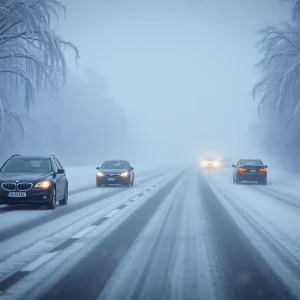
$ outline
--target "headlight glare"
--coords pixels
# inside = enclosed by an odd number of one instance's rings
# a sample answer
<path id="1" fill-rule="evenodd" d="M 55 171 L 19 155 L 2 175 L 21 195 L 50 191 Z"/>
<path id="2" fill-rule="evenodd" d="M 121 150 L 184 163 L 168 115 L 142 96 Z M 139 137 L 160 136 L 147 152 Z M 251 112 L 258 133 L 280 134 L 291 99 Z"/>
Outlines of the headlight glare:
<path id="1" fill-rule="evenodd" d="M 119 175 L 122 177 L 128 177 L 129 173 L 127 171 L 122 173 Z"/>
<path id="2" fill-rule="evenodd" d="M 97 171 L 97 176 L 99 177 L 103 177 L 105 175 L 103 173 L 99 171 L 98 173 Z"/>
<path id="3" fill-rule="evenodd" d="M 43 181 L 38 183 L 34 186 L 38 188 L 42 188 L 46 189 L 50 187 L 51 186 L 51 182 L 49 181 Z"/>

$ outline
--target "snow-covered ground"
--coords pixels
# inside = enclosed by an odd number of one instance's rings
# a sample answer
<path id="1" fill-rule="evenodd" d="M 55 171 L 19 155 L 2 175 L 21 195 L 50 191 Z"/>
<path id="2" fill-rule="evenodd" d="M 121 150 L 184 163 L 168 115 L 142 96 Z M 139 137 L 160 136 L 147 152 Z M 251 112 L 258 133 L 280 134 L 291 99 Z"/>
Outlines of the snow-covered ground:
<path id="1" fill-rule="evenodd" d="M 183 169 L 151 168 L 136 167 L 137 180 L 134 188 L 95 188 L 95 165 L 84 168 L 66 168 L 69 182 L 73 182 L 69 205 L 52 211 L 32 209 L 11 211 L 1 214 L 0 225 L 0 297 L 4 299 L 33 299 L 48 290 L 46 299 L 110 299 L 175 299 L 195 299 L 201 297 L 208 300 L 230 298 L 234 293 L 240 299 L 262 299 L 257 295 L 263 295 L 269 299 L 300 299 L 300 230 L 300 194 L 298 190 L 300 176 L 269 167 L 268 186 L 239 184 L 232 184 L 232 169 L 202 172 L 190 169 L 181 173 Z M 90 185 L 89 189 L 77 190 Z"/>

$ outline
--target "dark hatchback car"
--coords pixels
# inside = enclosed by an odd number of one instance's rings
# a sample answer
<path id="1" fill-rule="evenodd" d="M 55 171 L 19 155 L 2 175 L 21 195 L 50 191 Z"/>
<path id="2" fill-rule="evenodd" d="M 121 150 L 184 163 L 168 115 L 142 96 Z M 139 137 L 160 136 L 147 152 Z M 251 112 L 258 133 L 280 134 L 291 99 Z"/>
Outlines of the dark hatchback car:
<path id="1" fill-rule="evenodd" d="M 96 168 L 98 171 L 96 175 L 96 183 L 97 187 L 105 186 L 110 185 L 124 185 L 128 187 L 134 185 L 135 174 L 134 173 L 134 169 L 127 160 L 108 160 L 103 163 L 101 167 Z"/>
<path id="2" fill-rule="evenodd" d="M 14 155 L 6 161 L 0 170 L 0 205 L 3 204 L 11 205 L 16 204 L 42 204 L 51 209 L 55 209 L 57 200 L 60 205 L 66 205 L 68 202 L 68 181 L 64 170 L 57 158 L 53 155 L 49 156 L 26 156 Z"/>
<path id="3" fill-rule="evenodd" d="M 232 167 L 234 168 L 233 175 L 233 182 L 235 183 L 239 183 L 244 181 L 251 182 L 257 182 L 261 184 L 266 185 L 267 183 L 267 170 L 268 166 L 263 164 L 263 162 L 259 159 L 240 159 L 236 165 L 233 164 Z"/>

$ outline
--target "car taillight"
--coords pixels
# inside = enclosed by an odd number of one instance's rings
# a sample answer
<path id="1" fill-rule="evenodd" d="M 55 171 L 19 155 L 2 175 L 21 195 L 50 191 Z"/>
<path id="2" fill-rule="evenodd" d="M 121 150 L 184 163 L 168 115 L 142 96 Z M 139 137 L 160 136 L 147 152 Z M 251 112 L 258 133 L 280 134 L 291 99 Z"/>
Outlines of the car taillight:
<path id="1" fill-rule="evenodd" d="M 246 170 L 246 168 L 238 168 L 238 172 L 245 172 Z"/>
<path id="2" fill-rule="evenodd" d="M 259 171 L 262 172 L 266 172 L 266 168 L 260 168 Z"/>

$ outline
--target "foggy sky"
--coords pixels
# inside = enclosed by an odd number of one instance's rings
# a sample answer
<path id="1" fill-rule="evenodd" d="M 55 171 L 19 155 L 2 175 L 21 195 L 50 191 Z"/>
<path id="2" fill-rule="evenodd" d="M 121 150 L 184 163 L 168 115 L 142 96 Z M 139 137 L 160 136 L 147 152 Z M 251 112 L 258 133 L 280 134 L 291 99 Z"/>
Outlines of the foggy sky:
<path id="1" fill-rule="evenodd" d="M 255 105 L 252 100 L 251 89 L 259 77 L 252 68 L 259 58 L 254 45 L 258 40 L 255 32 L 266 23 L 278 23 L 287 20 L 289 11 L 286 6 L 275 0 L 250 0 L 164 1 L 79 0 L 66 0 L 67 18 L 61 25 L 60 32 L 79 47 L 81 58 L 79 72 L 86 66 L 93 66 L 107 77 L 110 95 L 121 104 L 134 123 L 144 132 L 150 145 L 156 145 L 156 151 L 162 154 L 169 153 L 171 149 L 176 149 L 177 155 L 191 154 L 204 145 L 209 148 L 232 148 L 240 138 L 247 140 L 247 126 L 255 115 Z"/>

